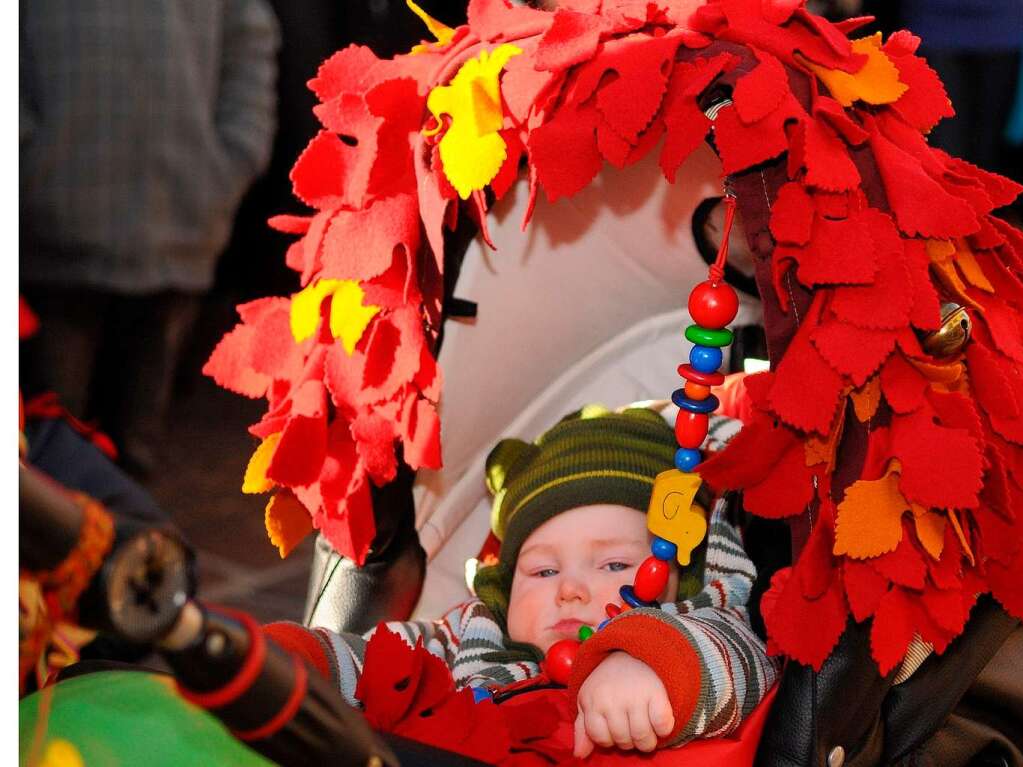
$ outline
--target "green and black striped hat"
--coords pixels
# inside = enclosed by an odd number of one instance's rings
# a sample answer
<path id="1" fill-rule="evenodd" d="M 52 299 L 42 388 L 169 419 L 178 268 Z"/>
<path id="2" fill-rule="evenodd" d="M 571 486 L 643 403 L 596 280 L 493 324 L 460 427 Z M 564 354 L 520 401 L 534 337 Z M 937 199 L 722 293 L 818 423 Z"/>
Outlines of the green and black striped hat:
<path id="1" fill-rule="evenodd" d="M 599 405 L 591 405 L 565 417 L 531 444 L 518 439 L 504 439 L 488 455 L 486 467 L 487 484 L 494 496 L 491 523 L 494 533 L 502 542 L 499 559 L 508 569 L 513 569 L 520 547 L 531 533 L 546 521 L 567 510 L 593 504 L 617 504 L 646 512 L 656 475 L 674 466 L 674 454 L 677 446 L 673 431 L 659 414 L 647 408 L 633 407 L 614 413 Z"/>

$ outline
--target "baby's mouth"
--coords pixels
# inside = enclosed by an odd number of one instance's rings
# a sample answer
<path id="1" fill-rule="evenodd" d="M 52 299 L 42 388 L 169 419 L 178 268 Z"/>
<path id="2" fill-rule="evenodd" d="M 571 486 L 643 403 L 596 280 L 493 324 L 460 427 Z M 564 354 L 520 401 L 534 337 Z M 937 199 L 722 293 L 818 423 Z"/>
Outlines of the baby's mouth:
<path id="1" fill-rule="evenodd" d="M 582 620 L 571 618 L 573 619 L 562 619 L 552 626 L 550 629 L 556 633 L 574 636 L 580 627 L 587 624 Z"/>

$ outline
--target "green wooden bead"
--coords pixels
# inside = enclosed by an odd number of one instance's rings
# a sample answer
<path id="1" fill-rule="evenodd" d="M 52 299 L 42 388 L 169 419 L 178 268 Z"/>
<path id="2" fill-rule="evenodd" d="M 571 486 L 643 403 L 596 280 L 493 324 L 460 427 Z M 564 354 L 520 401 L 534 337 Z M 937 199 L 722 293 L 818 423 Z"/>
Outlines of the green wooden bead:
<path id="1" fill-rule="evenodd" d="M 686 339 L 695 344 L 708 347 L 722 347 L 730 345 L 733 340 L 733 332 L 727 329 L 707 329 L 695 324 L 689 326 L 685 331 L 685 335 Z"/>
<path id="2" fill-rule="evenodd" d="M 592 627 L 585 625 L 579 627 L 578 633 L 579 641 L 585 641 L 593 635 L 594 631 Z"/>

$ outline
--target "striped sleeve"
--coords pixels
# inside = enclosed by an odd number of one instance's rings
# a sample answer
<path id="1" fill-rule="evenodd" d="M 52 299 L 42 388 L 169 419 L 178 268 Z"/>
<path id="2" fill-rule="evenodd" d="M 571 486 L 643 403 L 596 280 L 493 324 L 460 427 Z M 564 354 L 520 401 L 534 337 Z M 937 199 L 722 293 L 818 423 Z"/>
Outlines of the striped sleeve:
<path id="1" fill-rule="evenodd" d="M 650 666 L 663 680 L 675 713 L 675 729 L 661 745 L 678 745 L 698 737 L 717 737 L 732 732 L 757 705 L 776 681 L 778 668 L 748 623 L 746 604 L 757 571 L 744 552 L 738 531 L 724 519 L 724 504 L 719 501 L 709 524 L 707 556 L 703 590 L 687 601 L 663 605 L 661 609 L 644 608 L 625 611 L 583 645 L 577 658 L 570 689 L 574 694 L 590 672 L 612 651 L 625 651 Z"/>

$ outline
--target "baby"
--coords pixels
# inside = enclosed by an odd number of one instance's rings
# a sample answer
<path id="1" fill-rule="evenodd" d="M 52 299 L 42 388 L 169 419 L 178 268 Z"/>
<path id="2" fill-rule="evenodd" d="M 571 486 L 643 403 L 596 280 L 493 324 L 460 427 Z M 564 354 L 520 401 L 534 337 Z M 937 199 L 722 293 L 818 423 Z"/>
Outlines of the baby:
<path id="1" fill-rule="evenodd" d="M 383 624 L 413 642 L 421 636 L 428 650 L 446 662 L 458 686 L 498 688 L 539 675 L 544 654 L 559 640 L 578 638 L 584 625 L 596 631 L 582 643 L 572 666 L 568 689 L 574 703 L 574 755 L 585 758 L 597 746 L 645 751 L 732 732 L 773 685 L 777 670 L 747 622 L 745 605 L 755 574 L 737 532 L 717 510 L 710 518 L 705 548 L 698 549 L 690 566 L 672 572 L 660 598 L 662 609 L 644 607 L 623 611 L 601 628 L 608 604 L 621 605 L 620 586 L 632 583 L 638 567 L 651 553 L 645 513 L 656 475 L 672 467 L 676 444 L 672 429 L 653 411 L 637 407 L 616 413 L 592 406 L 568 416 L 531 444 L 518 440 L 502 440 L 487 458 L 487 485 L 494 494 L 492 529 L 502 544 L 497 563 L 480 569 L 475 579 L 476 596 L 435 621 Z M 315 637 L 332 675 L 344 696 L 352 703 L 367 638 L 317 628 L 310 632 L 294 624 L 272 624 L 265 629 L 277 642 L 309 653 L 309 634 Z"/>

